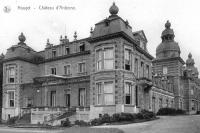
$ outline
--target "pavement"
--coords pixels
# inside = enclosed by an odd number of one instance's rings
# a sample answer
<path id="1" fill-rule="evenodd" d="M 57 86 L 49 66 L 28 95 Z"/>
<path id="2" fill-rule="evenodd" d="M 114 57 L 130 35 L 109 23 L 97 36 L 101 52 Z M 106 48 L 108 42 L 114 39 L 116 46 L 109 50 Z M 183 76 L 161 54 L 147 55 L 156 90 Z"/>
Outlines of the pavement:
<path id="1" fill-rule="evenodd" d="M 187 115 L 183 116 L 161 116 L 160 119 L 155 120 L 146 122 L 129 124 L 125 125 L 111 125 L 99 126 L 91 127 L 96 129 L 101 128 L 117 128 L 124 131 L 126 133 L 200 133 L 200 115 Z M 12 128 L 3 126 L 1 127 L 0 128 L 0 133 L 12 133 L 16 132 L 21 133 L 52 133 L 69 133 L 76 130 L 78 132 L 82 133 L 83 130 L 81 128 L 79 129 L 76 128 L 75 130 L 66 128 L 66 129 L 47 130 L 43 129 L 37 129 L 17 128 Z"/>
<path id="2" fill-rule="evenodd" d="M 140 123 L 136 123 L 124 125 L 116 125 L 102 126 L 98 126 L 95 128 L 117 128 L 122 130 L 126 133 L 200 133 L 200 115 L 188 115 L 184 116 L 161 116 L 160 119 L 157 120 Z"/>

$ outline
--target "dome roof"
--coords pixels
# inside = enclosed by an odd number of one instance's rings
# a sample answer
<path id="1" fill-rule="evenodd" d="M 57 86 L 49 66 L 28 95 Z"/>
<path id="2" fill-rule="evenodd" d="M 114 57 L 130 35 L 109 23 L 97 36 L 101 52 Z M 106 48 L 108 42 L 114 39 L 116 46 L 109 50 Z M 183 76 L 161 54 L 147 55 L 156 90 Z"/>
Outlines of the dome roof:
<path id="1" fill-rule="evenodd" d="M 114 1 L 113 4 L 110 8 L 109 11 L 111 15 L 117 15 L 117 14 L 119 10 L 119 8 L 115 5 Z"/>
<path id="2" fill-rule="evenodd" d="M 162 38 L 162 42 L 160 43 L 156 49 L 156 58 L 163 58 L 178 57 L 180 56 L 180 48 L 177 42 L 174 41 L 174 34 L 173 29 L 170 28 L 171 24 L 168 20 L 165 25 L 165 29 L 162 33 L 161 38 Z"/>
<path id="3" fill-rule="evenodd" d="M 5 53 L 5 58 L 3 59 L 8 59 L 17 57 L 21 57 L 27 59 L 33 59 L 36 54 L 36 53 L 32 48 L 28 46 L 24 43 L 26 39 L 24 35 L 23 34 L 22 32 L 21 35 L 17 38 L 19 39 L 19 43 L 16 45 L 14 45 L 8 49 L 7 50 L 6 55 Z"/>
<path id="4" fill-rule="evenodd" d="M 189 53 L 188 58 L 186 61 L 186 65 L 187 65 L 190 66 L 188 65 L 193 66 L 195 63 L 193 57 L 192 59 L 192 55 L 193 54 Z"/>

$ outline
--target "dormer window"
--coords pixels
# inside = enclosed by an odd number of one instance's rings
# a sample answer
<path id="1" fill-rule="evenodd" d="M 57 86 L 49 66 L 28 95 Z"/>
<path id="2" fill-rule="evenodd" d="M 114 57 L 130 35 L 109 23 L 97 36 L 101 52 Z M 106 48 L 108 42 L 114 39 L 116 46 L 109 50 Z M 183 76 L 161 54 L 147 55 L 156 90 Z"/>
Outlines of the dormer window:
<path id="1" fill-rule="evenodd" d="M 52 57 L 56 57 L 56 50 L 52 50 Z"/>
<path id="2" fill-rule="evenodd" d="M 65 55 L 66 55 L 70 54 L 70 50 L 68 46 L 66 47 L 65 48 Z"/>
<path id="3" fill-rule="evenodd" d="M 79 46 L 80 50 L 80 52 L 86 51 L 85 50 L 85 44 L 83 44 Z"/>
<path id="4" fill-rule="evenodd" d="M 168 71 L 167 66 L 163 66 L 163 73 L 164 75 L 168 73 Z"/>

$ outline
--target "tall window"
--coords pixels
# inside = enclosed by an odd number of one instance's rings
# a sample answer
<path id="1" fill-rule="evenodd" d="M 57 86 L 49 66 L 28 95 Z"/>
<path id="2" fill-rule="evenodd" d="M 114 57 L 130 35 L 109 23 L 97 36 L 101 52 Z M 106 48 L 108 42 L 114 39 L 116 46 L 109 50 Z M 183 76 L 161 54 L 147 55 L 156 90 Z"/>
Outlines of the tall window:
<path id="1" fill-rule="evenodd" d="M 160 98 L 159 101 L 159 108 L 162 108 L 162 98 Z"/>
<path id="2" fill-rule="evenodd" d="M 191 90 L 191 95 L 194 95 L 194 88 L 196 87 L 192 87 Z"/>
<path id="3" fill-rule="evenodd" d="M 146 65 L 146 77 L 149 78 L 149 65 Z"/>
<path id="4" fill-rule="evenodd" d="M 66 65 L 65 67 L 64 65 L 64 71 L 65 75 L 70 75 L 71 71 L 70 73 L 70 65 Z"/>
<path id="5" fill-rule="evenodd" d="M 56 50 L 52 50 L 52 57 L 56 57 Z"/>
<path id="6" fill-rule="evenodd" d="M 135 98 L 136 106 L 140 105 L 139 104 L 138 99 L 138 86 L 135 86 Z"/>
<path id="7" fill-rule="evenodd" d="M 14 91 L 8 91 L 8 103 L 9 107 L 14 107 Z"/>
<path id="8" fill-rule="evenodd" d="M 125 70 L 131 70 L 131 50 L 127 49 L 125 49 Z"/>
<path id="9" fill-rule="evenodd" d="M 51 74 L 56 75 L 56 68 L 51 68 Z"/>
<path id="10" fill-rule="evenodd" d="M 134 69 L 135 67 L 134 72 L 136 76 L 137 78 L 138 76 L 138 60 L 139 59 L 135 58 L 135 64 L 134 62 L 135 66 Z"/>
<path id="11" fill-rule="evenodd" d="M 107 48 L 105 49 L 104 50 L 104 69 L 113 69 L 114 67 L 114 57 L 113 48 Z"/>
<path id="12" fill-rule="evenodd" d="M 103 65 L 102 61 L 103 62 L 102 54 L 102 50 L 100 49 L 101 50 L 97 50 L 96 53 L 96 59 L 97 65 L 96 63 L 97 70 L 101 70 L 102 68 L 102 63 Z"/>
<path id="13" fill-rule="evenodd" d="M 114 94 L 113 96 L 114 89 L 113 82 L 105 82 L 103 83 L 98 83 L 96 84 L 97 90 L 97 94 L 98 92 L 97 97 L 97 104 L 103 105 L 101 104 L 110 105 L 114 104 Z"/>
<path id="14" fill-rule="evenodd" d="M 13 67 L 9 67 L 7 70 L 7 77 L 8 83 L 14 83 L 15 81 L 15 68 Z"/>
<path id="15" fill-rule="evenodd" d="M 56 105 L 56 91 L 51 91 L 50 103 L 52 107 L 55 107 Z"/>
<path id="16" fill-rule="evenodd" d="M 102 105 L 103 103 L 103 88 L 102 83 L 98 83 L 96 84 L 97 90 L 97 104 Z"/>
<path id="17" fill-rule="evenodd" d="M 166 66 L 163 66 L 163 74 L 167 74 L 168 72 L 168 70 Z"/>
<path id="18" fill-rule="evenodd" d="M 131 96 L 132 91 L 132 87 L 131 83 L 125 83 L 125 104 L 131 104 L 131 98 L 132 94 Z"/>
<path id="19" fill-rule="evenodd" d="M 144 64 L 145 63 L 141 62 L 141 68 L 140 71 L 141 69 L 140 73 L 141 71 L 140 75 L 141 73 L 140 77 L 144 77 Z"/>
<path id="20" fill-rule="evenodd" d="M 80 88 L 79 91 L 79 106 L 85 106 L 86 100 L 86 93 L 85 88 Z"/>
<path id="21" fill-rule="evenodd" d="M 114 52 L 113 48 L 105 48 L 104 50 L 102 49 L 97 50 L 96 53 L 96 68 L 97 70 L 108 69 L 113 69 L 114 67 Z"/>
<path id="22" fill-rule="evenodd" d="M 194 110 L 195 110 L 195 101 L 193 99 L 191 102 L 191 109 Z"/>
<path id="23" fill-rule="evenodd" d="M 85 63 L 79 63 L 78 66 L 78 72 L 81 73 L 85 72 L 86 70 Z"/>
<path id="24" fill-rule="evenodd" d="M 113 82 L 105 82 L 104 85 L 104 101 L 105 105 L 110 105 L 114 104 L 113 88 Z"/>
<path id="25" fill-rule="evenodd" d="M 68 46 L 66 47 L 65 48 L 65 55 L 66 55 L 70 54 L 70 50 Z"/>

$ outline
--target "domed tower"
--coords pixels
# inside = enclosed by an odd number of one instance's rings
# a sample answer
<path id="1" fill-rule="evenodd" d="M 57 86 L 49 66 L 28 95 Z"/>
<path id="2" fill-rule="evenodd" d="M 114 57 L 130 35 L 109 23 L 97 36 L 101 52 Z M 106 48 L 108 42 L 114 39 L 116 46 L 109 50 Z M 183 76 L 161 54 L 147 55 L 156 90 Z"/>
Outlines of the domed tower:
<path id="1" fill-rule="evenodd" d="M 199 73 L 197 68 L 194 66 L 195 62 L 193 58 L 192 59 L 192 55 L 193 54 L 189 53 L 188 58 L 186 61 L 186 69 L 188 74 L 187 75 L 191 77 L 198 78 Z"/>
<path id="2" fill-rule="evenodd" d="M 165 29 L 162 33 L 161 37 L 162 41 L 159 45 L 156 50 L 156 58 L 159 59 L 167 58 L 176 57 L 180 57 L 180 48 L 177 42 L 174 41 L 174 37 L 175 37 L 173 29 L 169 28 L 171 27 L 171 24 L 168 20 L 165 25 Z"/>
<path id="3" fill-rule="evenodd" d="M 184 61 L 183 60 L 180 56 L 181 50 L 180 52 L 180 48 L 177 42 L 174 41 L 174 37 L 175 37 L 173 29 L 171 29 L 171 24 L 168 20 L 165 24 L 165 28 L 161 35 L 162 42 L 160 43 L 156 49 L 156 57 L 153 61 L 153 68 L 154 72 L 158 74 L 159 73 L 166 75 L 177 75 L 175 76 L 179 75 L 179 77 L 182 73 L 182 66 L 184 65 Z"/>
<path id="4" fill-rule="evenodd" d="M 153 72 L 156 74 L 160 74 L 162 75 L 173 79 L 174 92 L 175 98 L 175 107 L 178 108 L 182 108 L 183 106 L 183 87 L 181 87 L 181 78 L 183 70 L 183 66 L 185 63 L 181 57 L 180 56 L 180 52 L 181 54 L 180 48 L 177 42 L 174 41 L 174 37 L 175 37 L 173 29 L 171 29 L 171 24 L 168 20 L 165 25 L 165 28 L 161 35 L 162 42 L 160 43 L 156 49 L 156 57 L 153 61 Z"/>

